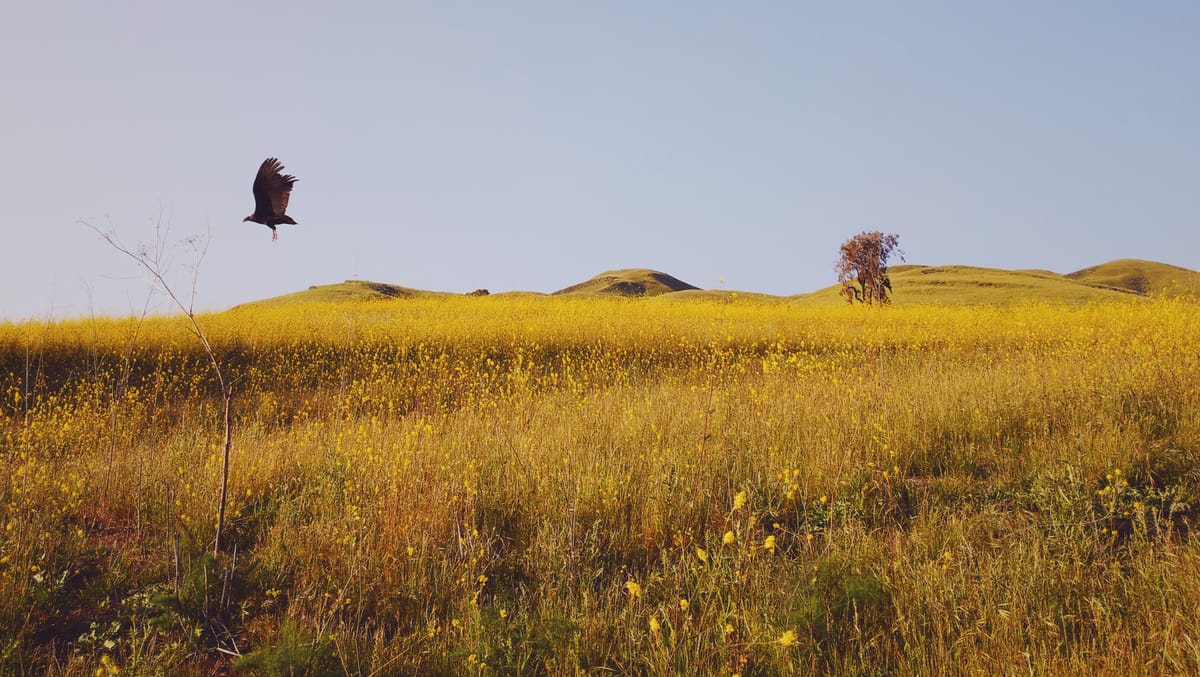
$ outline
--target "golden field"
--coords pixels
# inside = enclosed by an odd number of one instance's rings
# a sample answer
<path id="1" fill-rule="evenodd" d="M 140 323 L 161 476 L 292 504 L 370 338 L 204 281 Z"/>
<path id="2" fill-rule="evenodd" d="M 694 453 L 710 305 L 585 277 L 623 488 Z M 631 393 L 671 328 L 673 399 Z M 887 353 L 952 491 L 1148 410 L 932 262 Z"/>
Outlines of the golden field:
<path id="1" fill-rule="evenodd" d="M 221 470 L 222 400 L 206 356 L 178 316 L 0 324 L 0 643 L 0 672 L 84 675 L 240 672 L 247 674 L 1179 674 L 1200 672 L 1200 546 L 1189 537 L 1200 503 L 1200 301 L 1130 297 L 1075 305 L 821 307 L 728 294 L 718 298 L 488 297 L 426 296 L 367 302 L 309 302 L 246 307 L 197 318 L 235 384 L 229 515 L 222 554 L 211 558 Z"/>

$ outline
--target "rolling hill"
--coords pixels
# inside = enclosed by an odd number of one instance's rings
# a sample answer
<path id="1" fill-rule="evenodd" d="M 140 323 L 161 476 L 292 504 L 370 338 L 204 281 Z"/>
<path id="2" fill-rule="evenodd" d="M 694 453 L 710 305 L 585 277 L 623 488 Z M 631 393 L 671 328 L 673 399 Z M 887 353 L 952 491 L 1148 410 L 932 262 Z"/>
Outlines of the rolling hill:
<path id="1" fill-rule="evenodd" d="M 603 273 L 585 281 L 554 292 L 555 295 L 572 294 L 592 294 L 633 297 L 656 296 L 668 293 L 700 289 L 665 273 L 647 269 L 622 269 Z"/>
<path id="2" fill-rule="evenodd" d="M 1200 297 L 1200 272 L 1167 264 L 1135 259 L 1121 259 L 1067 274 L 1065 277 L 1096 286 L 1103 286 L 1143 294 L 1187 295 Z"/>
<path id="3" fill-rule="evenodd" d="M 1027 270 L 1007 270 L 966 266 L 942 266 L 900 265 L 889 268 L 893 289 L 892 302 L 897 305 L 928 303 L 958 305 L 1002 305 L 1032 301 L 1079 303 L 1136 295 L 1130 291 L 1109 286 L 1099 286 L 1047 271 Z M 792 297 L 804 305 L 820 305 L 828 303 L 846 303 L 840 292 L 840 285 L 832 285 L 814 293 Z"/>
<path id="4" fill-rule="evenodd" d="M 1200 272 L 1166 264 L 1134 259 L 1121 259 L 1065 274 L 1042 270 L 1012 270 L 956 265 L 941 266 L 907 265 L 892 266 L 889 271 L 893 287 L 892 301 L 896 304 L 1004 305 L 1030 301 L 1074 303 L 1136 297 L 1149 294 L 1179 295 L 1200 298 Z M 838 285 L 831 285 L 812 293 L 781 297 L 758 293 L 720 290 L 704 290 L 665 273 L 650 269 L 619 269 L 605 272 L 557 291 L 553 295 L 586 295 L 620 297 L 655 297 L 680 300 L 702 298 L 773 300 L 808 305 L 845 304 Z M 314 286 L 306 290 L 254 302 L 245 305 L 274 305 L 307 302 L 330 302 L 384 300 L 456 295 L 448 292 L 427 291 L 383 283 L 353 280 L 334 284 Z M 503 294 L 546 295 L 540 292 L 508 291 Z M 483 289 L 472 295 L 487 295 Z"/>
<path id="5" fill-rule="evenodd" d="M 443 292 L 435 292 L 370 281 L 348 280 L 341 283 L 312 286 L 305 290 L 251 302 L 242 306 L 267 306 L 309 302 L 344 302 L 409 298 L 447 295 Z"/>

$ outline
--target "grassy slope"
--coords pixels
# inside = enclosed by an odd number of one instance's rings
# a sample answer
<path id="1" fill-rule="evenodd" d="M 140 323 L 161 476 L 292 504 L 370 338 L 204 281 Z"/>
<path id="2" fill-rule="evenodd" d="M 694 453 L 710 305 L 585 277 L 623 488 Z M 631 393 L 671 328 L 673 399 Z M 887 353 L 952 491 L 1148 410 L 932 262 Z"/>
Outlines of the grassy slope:
<path id="1" fill-rule="evenodd" d="M 1005 305 L 1017 302 L 1035 301 L 1077 303 L 1127 297 L 1127 292 L 1111 288 L 1100 288 L 1084 282 L 1046 271 L 1016 271 L 966 266 L 937 266 L 901 265 L 890 268 L 894 304 Z M 832 285 L 812 294 L 795 297 L 806 306 L 845 302 L 838 285 Z"/>
<path id="2" fill-rule="evenodd" d="M 266 307 L 288 305 L 299 303 L 316 303 L 379 300 L 437 296 L 445 293 L 421 290 L 383 283 L 367 281 L 350 280 L 340 283 L 325 285 L 314 285 L 305 290 L 249 303 L 241 307 Z"/>
<path id="3" fill-rule="evenodd" d="M 694 286 L 664 273 L 648 269 L 623 269 L 605 272 L 585 281 L 554 292 L 557 295 L 581 293 L 635 297 L 654 296 L 674 292 L 699 289 Z"/>
<path id="4" fill-rule="evenodd" d="M 1200 296 L 1200 272 L 1166 264 L 1136 259 L 1120 259 L 1071 273 L 1064 277 L 1093 285 L 1102 285 L 1143 294 L 1156 294 Z"/>
<path id="5" fill-rule="evenodd" d="M 891 268 L 894 304 L 1005 305 L 1022 302 L 1060 302 L 1073 304 L 1122 298 L 1146 293 L 1200 297 L 1200 272 L 1160 263 L 1133 259 L 1121 259 L 1064 275 L 1044 270 L 1007 270 L 968 266 L 899 265 Z M 755 292 L 700 289 L 665 273 L 649 269 L 623 269 L 604 272 L 583 282 L 569 286 L 550 295 L 588 295 L 663 298 L 673 300 L 693 299 L 750 300 L 762 301 L 785 300 L 805 306 L 837 305 L 845 302 L 836 284 L 811 293 L 782 298 Z M 426 297 L 450 294 L 366 281 L 347 281 L 342 283 L 310 287 L 306 290 L 251 303 L 246 306 L 269 306 L 311 302 L 334 302 Z M 500 295 L 549 296 L 540 292 L 510 291 Z"/>

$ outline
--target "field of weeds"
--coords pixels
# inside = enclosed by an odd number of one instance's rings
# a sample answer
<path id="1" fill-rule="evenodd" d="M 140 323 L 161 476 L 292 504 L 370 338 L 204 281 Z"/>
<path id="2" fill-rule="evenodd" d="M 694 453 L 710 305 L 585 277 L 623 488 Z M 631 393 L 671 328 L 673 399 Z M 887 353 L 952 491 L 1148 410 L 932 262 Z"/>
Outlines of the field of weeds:
<path id="1" fill-rule="evenodd" d="M 212 557 L 223 463 L 222 398 L 207 357 L 181 317 L 0 323 L 0 672 L 84 675 L 240 672 L 247 674 L 1195 674 L 1200 666 L 1200 548 L 1189 534 L 1200 508 L 1200 304 L 1178 299 L 1073 306 L 812 308 L 782 302 L 493 296 L 248 308 L 198 318 L 234 386 L 228 516 L 220 554 Z"/>

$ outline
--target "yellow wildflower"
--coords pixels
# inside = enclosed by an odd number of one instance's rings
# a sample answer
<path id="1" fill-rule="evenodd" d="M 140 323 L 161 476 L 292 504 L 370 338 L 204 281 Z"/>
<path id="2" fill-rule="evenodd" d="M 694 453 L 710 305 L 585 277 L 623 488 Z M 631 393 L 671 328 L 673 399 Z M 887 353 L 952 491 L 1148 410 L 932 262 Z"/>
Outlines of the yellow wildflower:
<path id="1" fill-rule="evenodd" d="M 120 671 L 116 664 L 112 661 L 111 657 L 107 655 L 103 655 L 101 658 L 101 666 L 96 669 L 93 673 L 98 677 L 102 677 L 106 675 L 118 675 Z"/>
<path id="2" fill-rule="evenodd" d="M 636 598 L 642 594 L 642 587 L 636 581 L 630 580 L 626 582 L 625 586 L 631 598 Z"/>
<path id="3" fill-rule="evenodd" d="M 735 495 L 733 502 L 733 510 L 736 511 L 745 506 L 747 499 L 747 494 L 745 490 L 742 490 Z"/>

